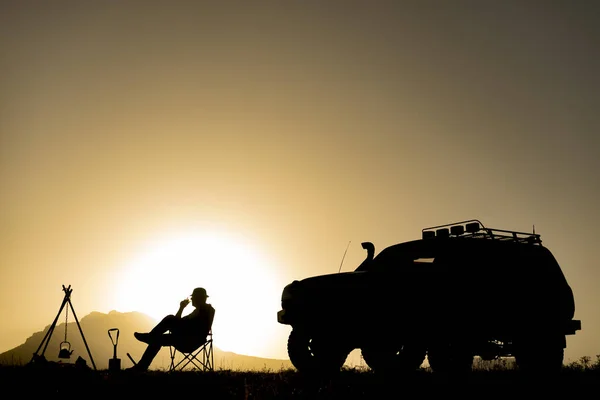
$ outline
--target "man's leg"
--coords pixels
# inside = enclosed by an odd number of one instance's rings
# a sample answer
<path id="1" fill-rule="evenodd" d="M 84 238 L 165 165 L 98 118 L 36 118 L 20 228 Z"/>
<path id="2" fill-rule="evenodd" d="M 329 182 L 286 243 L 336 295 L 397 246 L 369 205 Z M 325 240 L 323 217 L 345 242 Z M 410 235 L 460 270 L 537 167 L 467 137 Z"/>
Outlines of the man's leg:
<path id="1" fill-rule="evenodd" d="M 180 319 L 172 315 L 167 315 L 148 333 L 143 333 L 135 332 L 134 334 L 135 338 L 141 341 L 149 344 L 156 341 L 163 334 L 176 328 L 180 324 Z"/>
<path id="2" fill-rule="evenodd" d="M 136 370 L 147 370 L 154 359 L 160 350 L 162 346 L 169 346 L 173 344 L 172 335 L 167 333 L 166 332 L 176 328 L 181 320 L 173 315 L 168 315 L 161 320 L 149 333 L 141 333 L 135 332 L 134 335 L 137 339 L 148 344 L 148 345 L 140 360 L 135 367 Z"/>
<path id="3" fill-rule="evenodd" d="M 160 350 L 161 346 L 160 344 L 150 343 L 147 347 L 140 360 L 134 368 L 135 370 L 146 371 L 149 367 L 153 360 Z"/>
<path id="4" fill-rule="evenodd" d="M 158 336 L 164 333 L 177 327 L 181 320 L 173 315 L 168 315 L 162 319 L 150 332 L 150 334 Z"/>
<path id="5" fill-rule="evenodd" d="M 133 368 L 135 370 L 144 371 L 148 369 L 153 360 L 156 356 L 162 347 L 167 346 L 173 346 L 177 343 L 177 339 L 173 335 L 169 333 L 159 335 L 150 337 L 152 338 L 148 341 L 148 345 L 142 356 L 140 360 Z"/>
<path id="6" fill-rule="evenodd" d="M 174 346 L 177 341 L 173 335 L 169 333 L 165 333 L 163 334 L 153 334 L 148 341 L 148 345 L 142 356 L 140 360 L 134 369 L 139 370 L 147 370 L 155 357 L 163 346 Z"/>

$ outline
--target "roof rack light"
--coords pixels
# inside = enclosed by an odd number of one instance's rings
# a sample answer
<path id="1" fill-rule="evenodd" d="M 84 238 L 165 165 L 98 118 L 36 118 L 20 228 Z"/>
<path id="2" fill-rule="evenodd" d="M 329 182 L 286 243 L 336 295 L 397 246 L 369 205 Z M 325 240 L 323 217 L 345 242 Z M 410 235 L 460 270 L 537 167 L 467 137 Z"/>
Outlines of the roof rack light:
<path id="1" fill-rule="evenodd" d="M 422 238 L 424 239 L 428 239 L 435 238 L 435 231 L 423 231 L 422 234 Z"/>
<path id="2" fill-rule="evenodd" d="M 511 241 L 519 243 L 541 244 L 542 240 L 539 234 L 522 232 L 485 227 L 479 220 L 474 219 L 454 223 L 423 228 L 422 233 L 423 240 L 436 237 L 439 238 L 458 237 L 507 241 Z"/>
<path id="3" fill-rule="evenodd" d="M 436 229 L 436 237 L 440 237 L 444 238 L 449 237 L 449 229 L 447 228 Z"/>
<path id="4" fill-rule="evenodd" d="M 474 222 L 466 224 L 466 231 L 469 233 L 475 233 L 479 231 L 480 230 L 480 226 L 479 222 Z"/>
<path id="5" fill-rule="evenodd" d="M 455 225 L 450 227 L 450 234 L 454 236 L 458 236 L 462 235 L 465 231 L 465 229 L 463 225 Z"/>

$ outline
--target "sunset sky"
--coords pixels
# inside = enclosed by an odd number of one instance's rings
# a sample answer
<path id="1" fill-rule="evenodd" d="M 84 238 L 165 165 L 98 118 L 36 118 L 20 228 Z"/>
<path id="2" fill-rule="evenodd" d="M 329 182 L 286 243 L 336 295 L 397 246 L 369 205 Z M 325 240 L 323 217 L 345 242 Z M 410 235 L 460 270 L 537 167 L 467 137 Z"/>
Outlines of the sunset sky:
<path id="1" fill-rule="evenodd" d="M 600 123 L 600 10 L 594 1 L 214 1 L 0 1 L 0 311 L 4 320 L 0 331 L 0 353 L 12 348 L 53 322 L 63 298 L 62 285 L 73 285 L 72 303 L 79 319 L 93 311 L 142 311 L 156 318 L 176 312 L 180 301 L 197 286 L 205 287 L 216 310 L 214 346 L 246 355 L 287 359 L 286 344 L 290 328 L 276 322 L 282 288 L 294 279 L 355 269 L 366 254 L 359 243 L 373 241 L 377 252 L 392 244 L 419 238 L 424 227 L 477 218 L 488 227 L 531 232 L 533 227 L 556 257 L 575 293 L 576 317 L 582 320 L 582 331 L 568 337 L 565 361 L 600 354 Z M 511 295 L 473 287 L 473 298 Z"/>

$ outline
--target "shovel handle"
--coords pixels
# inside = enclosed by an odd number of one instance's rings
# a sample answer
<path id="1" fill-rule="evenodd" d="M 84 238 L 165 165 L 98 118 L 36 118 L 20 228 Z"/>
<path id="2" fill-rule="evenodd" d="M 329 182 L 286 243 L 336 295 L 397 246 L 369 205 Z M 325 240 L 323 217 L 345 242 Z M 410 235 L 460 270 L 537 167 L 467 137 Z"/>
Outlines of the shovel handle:
<path id="1" fill-rule="evenodd" d="M 111 341 L 113 344 L 113 358 L 117 358 L 117 347 L 119 336 L 119 329 L 117 328 L 112 328 L 108 329 L 108 335 L 111 340 Z M 113 340 L 113 336 L 111 334 L 111 332 L 116 332 L 116 336 Z"/>
<path id="2" fill-rule="evenodd" d="M 112 329 L 108 329 L 108 334 L 114 346 L 116 346 L 118 342 L 119 336 L 119 329 L 117 328 L 110 328 Z M 117 338 L 113 339 L 113 335 L 112 337 L 111 332 L 115 332 L 116 330 L 116 337 Z"/>

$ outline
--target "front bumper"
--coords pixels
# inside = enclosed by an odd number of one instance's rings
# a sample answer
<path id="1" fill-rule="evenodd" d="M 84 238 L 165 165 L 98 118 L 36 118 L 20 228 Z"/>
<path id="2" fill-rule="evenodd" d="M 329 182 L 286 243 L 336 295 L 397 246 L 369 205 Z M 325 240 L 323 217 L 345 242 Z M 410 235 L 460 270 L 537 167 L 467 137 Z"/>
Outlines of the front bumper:
<path id="1" fill-rule="evenodd" d="M 581 321 L 579 320 L 569 320 L 565 327 L 565 334 L 568 335 L 573 335 L 577 332 L 575 331 L 581 330 Z"/>

